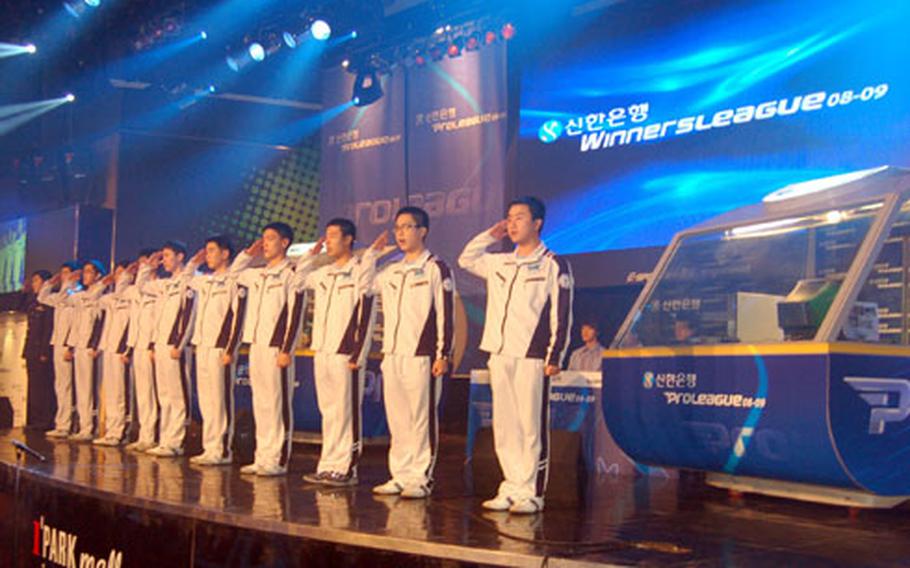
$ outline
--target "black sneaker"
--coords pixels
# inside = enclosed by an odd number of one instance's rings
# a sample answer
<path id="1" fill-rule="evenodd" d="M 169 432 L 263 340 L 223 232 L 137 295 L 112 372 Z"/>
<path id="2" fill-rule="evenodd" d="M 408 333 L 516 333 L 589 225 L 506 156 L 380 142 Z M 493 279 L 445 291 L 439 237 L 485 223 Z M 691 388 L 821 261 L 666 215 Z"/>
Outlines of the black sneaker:
<path id="1" fill-rule="evenodd" d="M 356 474 L 343 474 L 339 472 L 328 472 L 324 478 L 322 483 L 329 486 L 338 487 L 344 487 L 356 485 L 358 481 Z"/>

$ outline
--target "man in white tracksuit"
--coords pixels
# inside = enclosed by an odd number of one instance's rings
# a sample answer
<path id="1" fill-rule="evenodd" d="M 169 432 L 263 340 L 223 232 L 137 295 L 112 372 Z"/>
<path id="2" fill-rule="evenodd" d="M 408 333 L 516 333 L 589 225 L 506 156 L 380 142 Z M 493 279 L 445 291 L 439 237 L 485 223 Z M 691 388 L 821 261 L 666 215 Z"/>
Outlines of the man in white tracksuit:
<path id="1" fill-rule="evenodd" d="M 145 452 L 158 446 L 158 401 L 155 382 L 154 365 L 150 346 L 153 340 L 159 302 L 158 295 L 148 290 L 143 292 L 139 286 L 134 284 L 128 287 L 125 294 L 131 303 L 130 319 L 127 337 L 127 350 L 123 357 L 124 363 L 131 363 L 136 406 L 135 419 L 138 419 L 139 429 L 137 440 L 127 445 L 126 449 L 132 451 Z M 138 262 L 141 267 L 158 251 L 153 248 L 140 251 Z M 155 271 L 144 276 L 147 280 L 156 278 Z"/>
<path id="2" fill-rule="evenodd" d="M 137 280 L 140 290 L 157 296 L 157 317 L 152 338 L 152 349 L 155 367 L 156 388 L 160 409 L 159 445 L 146 452 L 157 457 L 174 457 L 183 455 L 187 421 L 190 405 L 187 357 L 187 345 L 192 328 L 195 311 L 195 294 L 189 286 L 190 275 L 185 273 L 183 265 L 187 249 L 182 243 L 170 241 L 146 263 L 140 268 Z M 170 276 L 154 280 L 150 279 L 151 272 L 160 264 Z"/>
<path id="3" fill-rule="evenodd" d="M 74 366 L 76 409 L 79 416 L 78 432 L 69 439 L 76 441 L 92 441 L 94 432 L 94 412 L 95 408 L 94 391 L 97 378 L 100 374 L 97 345 L 100 338 L 100 318 L 101 312 L 100 299 L 107 285 L 103 280 L 104 270 L 100 262 L 93 260 L 85 263 L 81 268 L 82 290 L 70 295 L 68 300 L 73 309 L 73 321 L 66 342 L 71 349 Z M 78 277 L 79 272 L 72 273 Z"/>
<path id="4" fill-rule="evenodd" d="M 399 210 L 395 218 L 394 232 L 397 244 L 405 256 L 402 260 L 386 266 L 376 277 L 374 289 L 381 294 L 383 310 L 383 395 L 391 440 L 389 454 L 390 481 L 373 488 L 374 493 L 384 495 L 400 495 L 407 498 L 425 498 L 432 492 L 434 470 L 438 448 L 438 409 L 443 377 L 448 371 L 453 347 L 454 323 L 454 279 L 447 264 L 425 248 L 425 241 L 429 228 L 429 215 L 420 208 L 408 206 Z"/>
<path id="5" fill-rule="evenodd" d="M 101 391 L 104 399 L 105 419 L 105 435 L 92 441 L 95 445 L 110 446 L 118 446 L 123 443 L 126 435 L 126 426 L 128 382 L 127 367 L 122 358 L 127 349 L 127 337 L 131 303 L 125 293 L 132 281 L 132 275 L 127 269 L 130 263 L 120 262 L 113 273 L 114 290 L 101 297 L 100 302 L 103 312 L 102 316 L 103 326 L 98 346 L 101 352 L 102 368 Z"/>
<path id="6" fill-rule="evenodd" d="M 494 444 L 504 478 L 496 497 L 482 503 L 486 509 L 519 513 L 536 513 L 543 509 L 549 457 L 549 407 L 550 377 L 558 374 L 568 344 L 572 313 L 573 277 L 568 262 L 547 249 L 540 239 L 545 213 L 544 204 L 531 196 L 512 201 L 508 208 L 507 217 L 469 242 L 458 260 L 461 267 L 486 280 L 488 293 L 484 331 L 480 349 L 490 353 L 489 366 L 493 405 Z M 510 253 L 488 253 L 486 249 L 507 235 L 517 247 Z"/>
<path id="7" fill-rule="evenodd" d="M 387 238 L 385 230 L 359 259 L 351 254 L 357 230 L 349 219 L 331 219 L 326 226 L 325 235 L 311 251 L 318 254 L 323 244 L 333 262 L 318 269 L 306 278 L 306 288 L 314 291 L 314 303 L 311 348 L 314 352 L 314 370 L 317 401 L 322 418 L 322 449 L 316 472 L 303 476 L 307 482 L 336 486 L 357 484 L 357 466 L 361 451 L 361 405 L 363 394 L 364 369 L 370 348 L 374 310 L 373 281 L 378 253 L 385 245 Z"/>
<path id="8" fill-rule="evenodd" d="M 254 462 L 241 468 L 241 473 L 263 476 L 276 476 L 286 474 L 292 448 L 294 367 L 293 358 L 302 321 L 305 299 L 302 288 L 312 254 L 296 270 L 286 256 L 287 249 L 293 241 L 293 231 L 286 223 L 275 222 L 264 227 L 261 239 L 239 254 L 229 269 L 237 280 L 239 299 L 245 298 L 246 309 L 238 309 L 238 317 L 243 318 L 243 342 L 250 344 L 249 361 L 250 385 L 252 393 L 256 444 Z M 264 258 L 266 266 L 253 268 L 249 267 L 258 256 Z"/>
<path id="9" fill-rule="evenodd" d="M 195 275 L 190 281 L 190 287 L 195 291 L 198 306 L 192 338 L 196 357 L 197 392 L 202 421 L 202 439 L 203 453 L 191 458 L 189 462 L 200 465 L 225 465 L 231 463 L 234 422 L 234 408 L 233 387 L 235 368 L 235 359 L 240 336 L 240 318 L 236 317 L 238 310 L 238 300 L 246 301 L 245 294 L 242 299 L 238 297 L 236 279 L 229 271 L 233 248 L 229 240 L 223 236 L 212 236 L 206 240 L 205 245 L 188 264 L 187 270 L 192 273 L 204 261 L 208 270 L 204 273 Z"/>
<path id="10" fill-rule="evenodd" d="M 75 262 L 68 262 L 61 266 L 60 270 L 55 277 L 47 281 L 39 292 L 38 301 L 54 308 L 54 320 L 51 344 L 53 353 L 54 383 L 57 406 L 54 429 L 46 434 L 48 438 L 64 438 L 69 436 L 72 428 L 73 412 L 73 363 L 66 342 L 73 321 L 73 309 L 68 297 L 80 289 L 78 282 L 69 277 L 79 267 Z"/>

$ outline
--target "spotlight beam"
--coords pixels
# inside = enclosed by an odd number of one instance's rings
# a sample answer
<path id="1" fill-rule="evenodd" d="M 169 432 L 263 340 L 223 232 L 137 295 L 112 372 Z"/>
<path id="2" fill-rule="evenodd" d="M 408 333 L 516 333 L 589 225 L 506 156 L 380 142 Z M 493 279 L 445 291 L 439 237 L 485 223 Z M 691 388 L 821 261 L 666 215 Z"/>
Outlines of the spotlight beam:
<path id="1" fill-rule="evenodd" d="M 32 54 L 36 53 L 38 48 L 33 44 L 20 45 L 0 42 L 0 58 L 12 57 L 12 56 Z"/>
<path id="2" fill-rule="evenodd" d="M 0 135 L 4 135 L 14 130 L 28 122 L 58 107 L 70 102 L 65 96 L 60 98 L 39 102 L 30 110 L 26 110 L 17 114 L 0 119 Z"/>

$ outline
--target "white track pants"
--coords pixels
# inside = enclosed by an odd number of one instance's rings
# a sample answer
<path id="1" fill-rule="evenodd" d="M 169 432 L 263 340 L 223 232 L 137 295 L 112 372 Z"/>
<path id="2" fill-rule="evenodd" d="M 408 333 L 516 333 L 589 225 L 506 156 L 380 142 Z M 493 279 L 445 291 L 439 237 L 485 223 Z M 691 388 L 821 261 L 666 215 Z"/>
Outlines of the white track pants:
<path id="1" fill-rule="evenodd" d="M 362 404 L 364 381 L 363 369 L 355 373 L 349 368 L 349 355 L 317 352 L 314 356 L 314 369 L 317 400 L 322 422 L 322 449 L 316 472 L 337 472 L 343 474 L 356 474 L 356 469 L 362 450 L 361 440 L 362 432 Z"/>
<path id="2" fill-rule="evenodd" d="M 385 355 L 381 366 L 383 378 L 383 394 L 387 420 L 390 432 L 389 468 L 392 479 L 405 487 L 416 486 L 432 487 L 433 475 L 438 449 L 438 405 L 442 387 L 441 377 L 433 377 L 431 373 L 431 357 L 424 356 Z"/>
<path id="3" fill-rule="evenodd" d="M 76 408 L 79 416 L 78 433 L 91 436 L 94 432 L 94 412 L 95 408 L 94 391 L 98 369 L 101 365 L 100 354 L 97 359 L 92 357 L 88 348 L 79 347 L 74 349 L 74 363 L 76 402 Z"/>
<path id="4" fill-rule="evenodd" d="M 499 495 L 510 497 L 514 500 L 532 498 L 543 499 L 548 477 L 549 453 L 549 405 L 550 379 L 544 376 L 544 361 L 540 359 L 517 358 L 491 354 L 489 361 L 490 381 L 492 394 L 494 446 L 504 479 L 499 489 Z"/>
<path id="5" fill-rule="evenodd" d="M 185 351 L 181 352 L 179 359 L 172 359 L 169 346 L 161 346 L 155 349 L 155 373 L 156 387 L 160 409 L 160 427 L 159 446 L 175 449 L 182 449 L 185 437 L 188 413 L 190 405 L 189 394 L 189 386 Z"/>
<path id="6" fill-rule="evenodd" d="M 250 348 L 249 363 L 250 385 L 252 393 L 256 440 L 256 446 L 254 463 L 261 467 L 287 467 L 291 455 L 293 426 L 293 412 L 292 403 L 294 380 L 294 360 L 287 368 L 281 369 L 277 364 L 279 348 L 252 344 Z"/>
<path id="7" fill-rule="evenodd" d="M 197 393 L 202 420 L 202 441 L 204 454 L 212 457 L 230 459 L 232 455 L 233 421 L 234 411 L 233 388 L 234 365 L 224 365 L 222 361 L 225 349 L 210 347 L 196 347 Z"/>
<path id="8" fill-rule="evenodd" d="M 105 437 L 112 438 L 123 441 L 126 431 L 127 395 L 127 384 L 126 367 L 121 359 L 121 355 L 113 351 L 106 350 L 102 352 L 103 362 L 102 366 L 103 370 L 101 389 L 104 402 L 105 416 Z"/>
<path id="9" fill-rule="evenodd" d="M 74 375 L 74 363 L 64 359 L 64 354 L 70 350 L 66 346 L 53 346 L 54 384 L 57 407 L 55 419 L 55 429 L 69 432 L 72 427 L 72 423 L 74 407 L 73 403 L 74 389 L 73 381 Z"/>

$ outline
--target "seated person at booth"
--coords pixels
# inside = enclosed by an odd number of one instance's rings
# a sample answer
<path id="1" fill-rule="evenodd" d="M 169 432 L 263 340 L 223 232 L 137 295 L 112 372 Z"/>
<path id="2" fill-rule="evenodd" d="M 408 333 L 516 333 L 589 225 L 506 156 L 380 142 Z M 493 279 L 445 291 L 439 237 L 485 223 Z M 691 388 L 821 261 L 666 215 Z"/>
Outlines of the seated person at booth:
<path id="1" fill-rule="evenodd" d="M 693 314 L 682 312 L 674 315 L 674 341 L 676 344 L 689 345 L 700 343 L 697 333 L 698 326 L 697 319 Z"/>
<path id="2" fill-rule="evenodd" d="M 568 370 L 573 371 L 590 371 L 599 372 L 601 369 L 602 353 L 604 348 L 599 341 L 599 331 L 596 323 L 591 321 L 587 321 L 581 324 L 580 335 L 584 345 L 574 350 L 571 355 L 569 361 Z"/>

